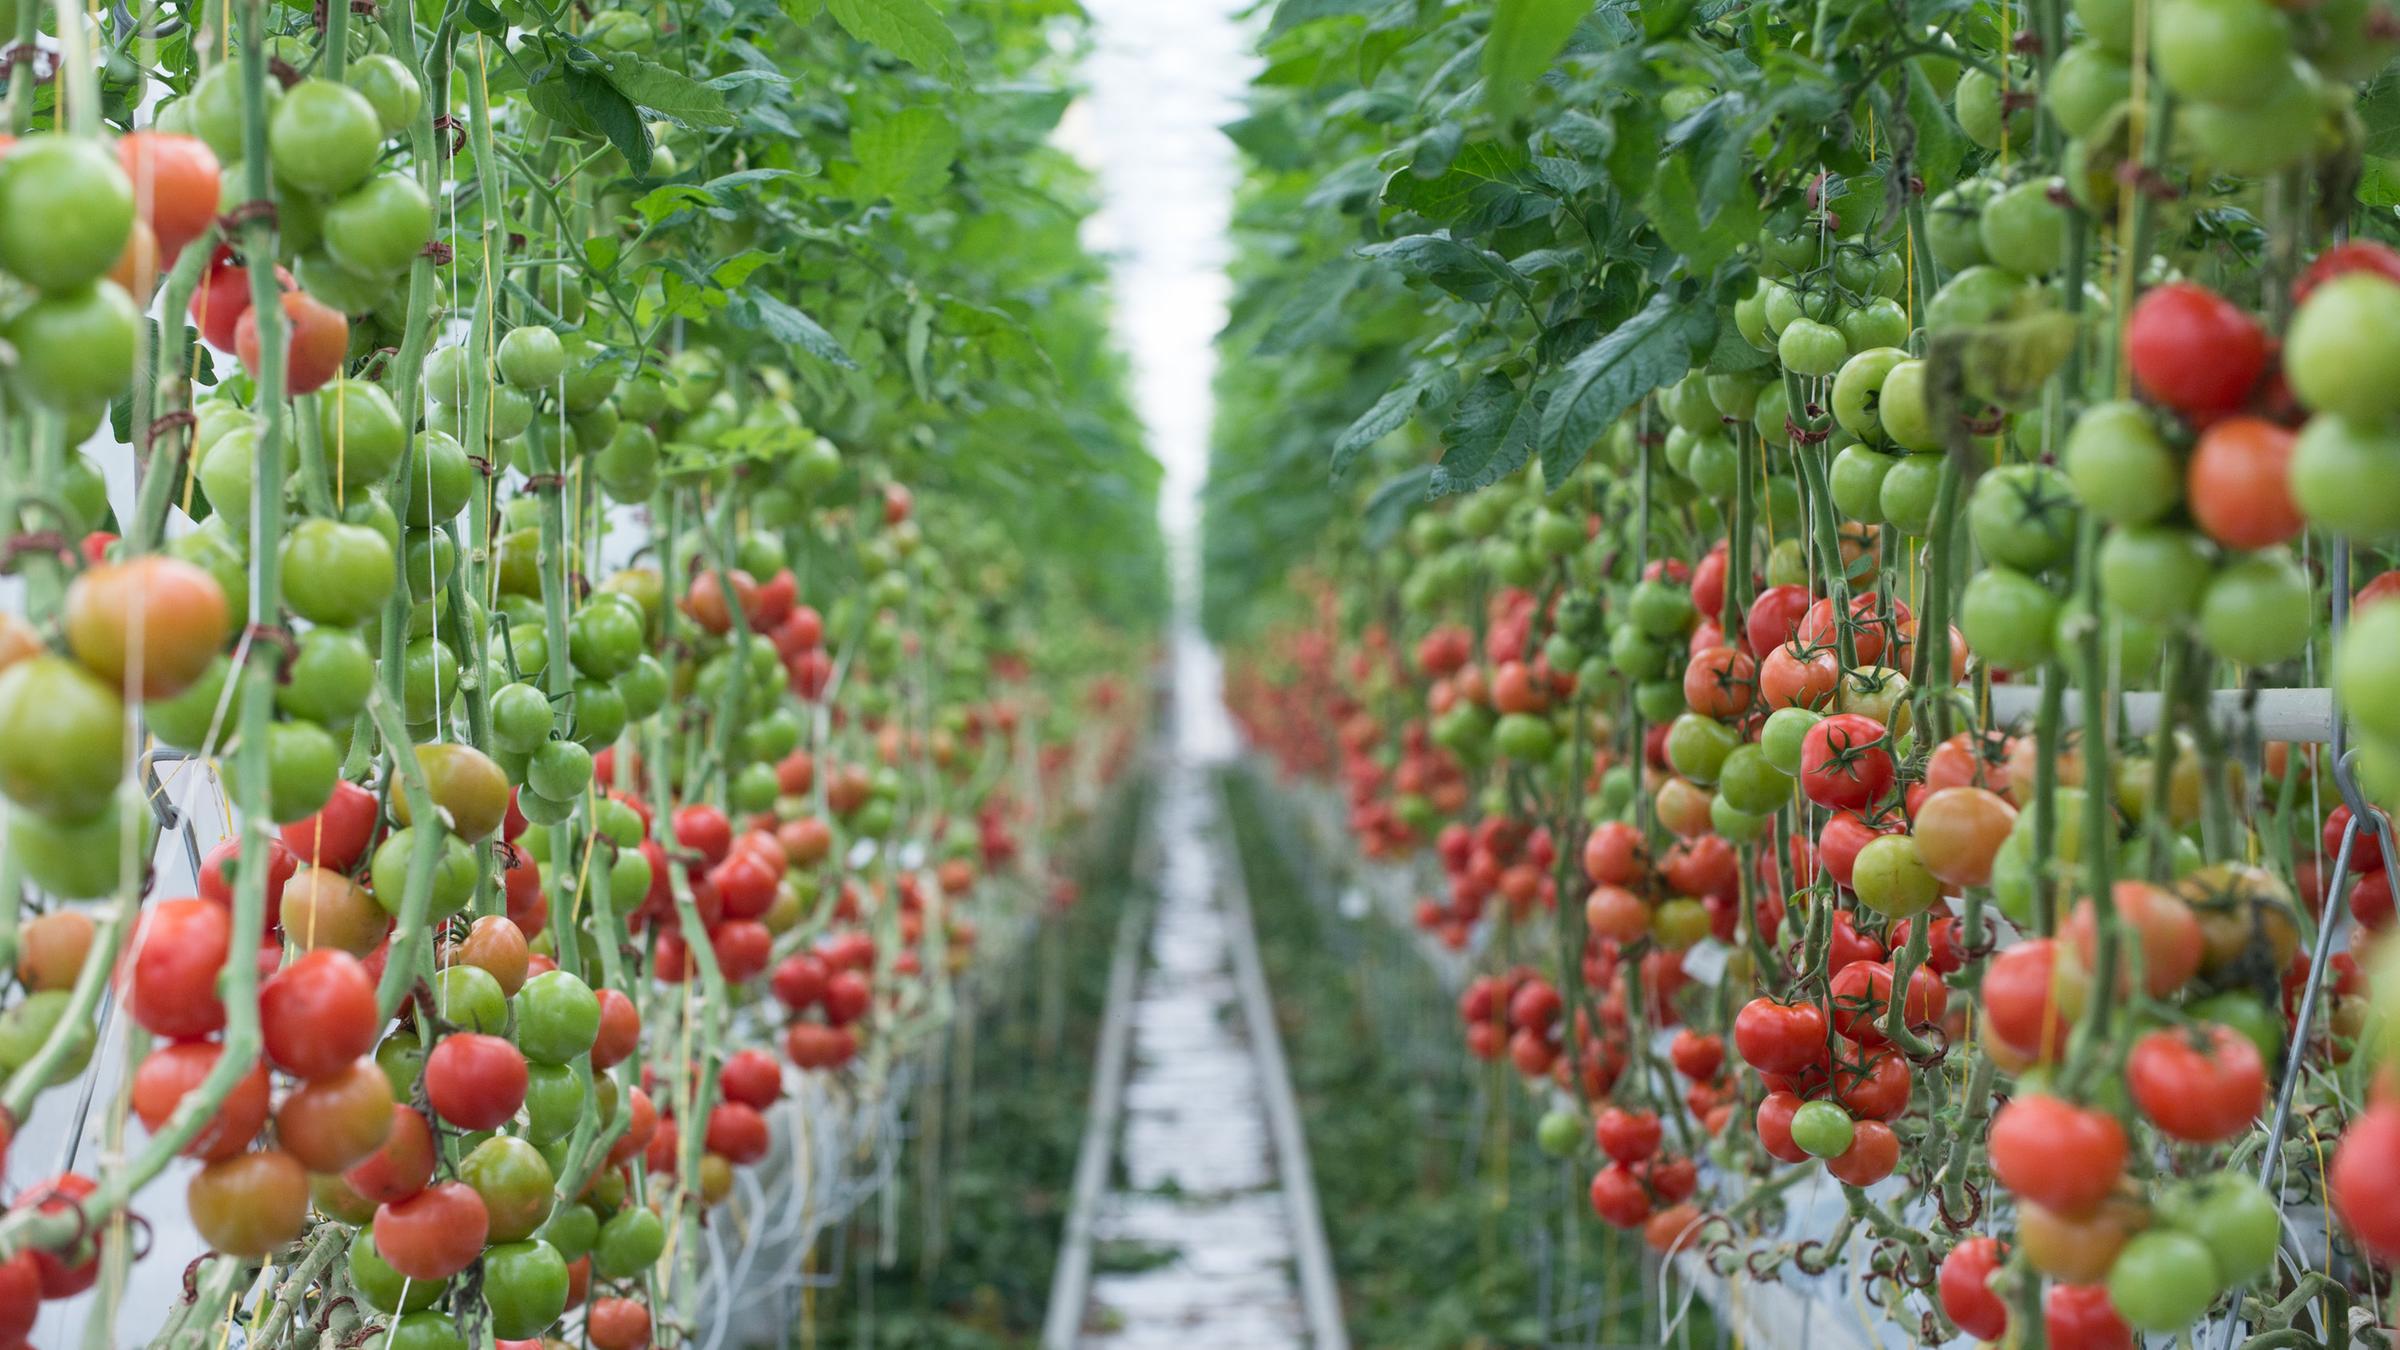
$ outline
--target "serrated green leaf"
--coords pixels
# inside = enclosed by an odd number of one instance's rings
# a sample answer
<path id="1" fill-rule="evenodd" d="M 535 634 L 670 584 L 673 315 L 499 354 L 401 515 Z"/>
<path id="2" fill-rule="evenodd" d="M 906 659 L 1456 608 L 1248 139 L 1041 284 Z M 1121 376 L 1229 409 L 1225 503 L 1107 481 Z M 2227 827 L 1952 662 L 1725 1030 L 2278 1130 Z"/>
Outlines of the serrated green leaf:
<path id="1" fill-rule="evenodd" d="M 1294 28 L 1327 19 L 1368 15 L 1390 6 L 1391 0 L 1282 0 L 1277 6 L 1267 36 L 1271 40 Z"/>
<path id="2" fill-rule="evenodd" d="M 1506 123 L 1522 105 L 1527 91 L 1557 57 L 1571 34 L 1591 9 L 1591 0 L 1497 0 L 1483 50 L 1483 89 L 1485 104 L 1497 120 Z"/>
<path id="3" fill-rule="evenodd" d="M 2363 205 L 2371 207 L 2388 207 L 2400 205 L 2400 159 L 2371 155 L 2364 158 L 2356 199 Z"/>
<path id="4" fill-rule="evenodd" d="M 1322 266 L 1303 279 L 1284 298 L 1258 342 L 1256 353 L 1267 356 L 1286 354 L 1305 348 L 1333 323 L 1343 302 L 1365 276 L 1363 261 L 1345 257 Z"/>
<path id="5" fill-rule="evenodd" d="M 852 129 L 851 150 L 859 165 L 863 191 L 874 197 L 887 197 L 902 207 L 923 206 L 947 185 L 951 165 L 958 151 L 958 131 L 947 115 L 937 108 L 919 106 L 905 109 L 894 116 L 869 122 Z"/>
<path id="6" fill-rule="evenodd" d="M 529 87 L 528 99 L 541 114 L 587 133 L 603 136 L 621 153 L 634 177 L 647 176 L 654 147 L 646 124 L 631 100 L 601 76 L 581 68 L 561 64 L 552 66 L 548 76 Z"/>
<path id="7" fill-rule="evenodd" d="M 761 268 L 776 260 L 775 254 L 757 250 L 751 250 L 729 257 L 711 270 L 710 276 L 718 285 L 731 289 L 739 287 Z"/>
<path id="8" fill-rule="evenodd" d="M 1382 549 L 1390 544 L 1410 514 L 1430 499 L 1429 487 L 1436 472 L 1436 465 L 1419 465 L 1407 469 L 1378 486 L 1363 510 L 1366 543 L 1371 550 Z"/>
<path id="9" fill-rule="evenodd" d="M 1330 457 L 1330 478 L 1337 483 L 1345 477 L 1359 455 L 1379 440 L 1404 426 L 1421 406 L 1426 394 L 1450 374 L 1448 367 L 1420 367 L 1398 385 L 1388 391 L 1354 421 L 1335 442 Z"/>
<path id="10" fill-rule="evenodd" d="M 1526 292 L 1526 282 L 1496 254 L 1467 245 L 1440 234 L 1417 234 L 1359 249 L 1360 256 L 1391 263 L 1412 278 L 1426 280 L 1457 296 L 1480 303 L 1491 298 L 1504 285 L 1522 297 Z"/>
<path id="11" fill-rule="evenodd" d="M 621 245 L 618 239 L 610 236 L 595 236 L 586 239 L 582 247 L 587 262 L 595 271 L 605 273 L 613 269 L 621 254 Z"/>
<path id="12" fill-rule="evenodd" d="M 685 126 L 699 128 L 732 126 L 739 120 L 726 105 L 721 92 L 659 64 L 629 55 L 610 58 L 601 70 L 606 81 L 636 105 Z"/>
<path id="13" fill-rule="evenodd" d="M 1430 180 L 1419 178 L 1405 168 L 1392 172 L 1384 182 L 1381 196 L 1387 205 L 1414 212 L 1438 224 L 1454 224 L 1472 212 L 1486 213 L 1524 195 L 1518 183 L 1531 161 L 1521 149 L 1485 140 L 1463 147 L 1442 175 Z"/>
<path id="14" fill-rule="evenodd" d="M 1541 444 L 1571 451 L 1588 446 L 1640 399 L 1689 372 L 1694 344 L 1704 346 L 1715 338 L 1715 315 L 1712 306 L 1687 304 L 1662 287 L 1639 312 L 1572 358 L 1560 372 L 1542 419 Z"/>
<path id="15" fill-rule="evenodd" d="M 963 76 L 966 62 L 960 45 L 942 17 L 926 0 L 823 0 L 826 9 L 843 29 L 858 39 L 878 47 L 909 64 L 950 80 Z"/>
<path id="16" fill-rule="evenodd" d="M 784 343 L 839 368 L 855 369 L 858 363 L 833 335 L 803 311 L 771 295 L 758 291 L 744 293 L 736 312 L 746 311 L 753 322 L 747 325 L 765 332 Z"/>
<path id="17" fill-rule="evenodd" d="M 1494 483 L 1523 467 L 1531 457 L 1542 420 L 1529 387 L 1521 388 L 1504 374 L 1492 371 L 1467 389 L 1444 433 L 1445 451 L 1428 481 L 1429 495 L 1441 496 L 1474 491 Z"/>
<path id="18" fill-rule="evenodd" d="M 1684 256 L 1688 273 L 1700 276 L 1712 271 L 1758 235 L 1764 215 L 1756 201 L 1746 194 L 1736 196 L 1710 220 L 1705 218 L 1698 190 L 1691 181 L 1689 160 L 1675 155 L 1664 162 L 1643 204 L 1653 227 L 1670 246 Z"/>

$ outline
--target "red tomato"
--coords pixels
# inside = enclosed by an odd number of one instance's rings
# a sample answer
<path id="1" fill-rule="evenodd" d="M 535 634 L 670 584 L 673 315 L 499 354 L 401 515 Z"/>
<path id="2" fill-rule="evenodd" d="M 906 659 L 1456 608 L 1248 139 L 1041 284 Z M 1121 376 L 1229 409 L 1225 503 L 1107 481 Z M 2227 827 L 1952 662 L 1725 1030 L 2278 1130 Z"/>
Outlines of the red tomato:
<path id="1" fill-rule="evenodd" d="M 1734 1025 L 1734 1045 L 1747 1063 L 1767 1073 L 1798 1074 L 1820 1063 L 1826 1055 L 1827 1020 L 1823 1010 L 1812 1002 L 1782 1003 L 1763 997 L 1752 1000 L 1738 1012 Z"/>
<path id="2" fill-rule="evenodd" d="M 1631 1168 L 1620 1163 L 1603 1169 L 1594 1176 L 1589 1193 L 1590 1202 L 1595 1214 L 1614 1227 L 1631 1228 L 1646 1222 L 1651 1213 L 1651 1200 L 1640 1179 Z"/>
<path id="3" fill-rule="evenodd" d="M 2120 1124 L 2107 1113 L 2043 1095 L 2013 1097 L 1992 1119 L 1989 1140 L 1993 1171 L 2002 1184 L 2017 1196 L 2073 1219 L 2091 1213 L 2110 1194 L 2123 1170 L 2127 1142 Z"/>
<path id="4" fill-rule="evenodd" d="M 1745 618 L 1743 636 L 1745 645 L 1752 656 L 1762 660 L 1775 648 L 1796 638 L 1801 621 L 1816 600 L 1807 587 L 1795 583 L 1766 588 L 1755 597 Z"/>
<path id="5" fill-rule="evenodd" d="M 527 1064 L 515 1045 L 502 1038 L 477 1032 L 448 1035 L 435 1044 L 425 1063 L 424 1078 L 428 1101 L 443 1119 L 465 1130 L 490 1130 L 503 1124 L 522 1107 L 528 1084 Z"/>
<path id="6" fill-rule="evenodd" d="M 2327 1190 L 2337 1215 L 2372 1256 L 2385 1263 L 2400 1261 L 2400 1105 L 2385 1101 L 2370 1106 L 2350 1123 L 2339 1143 L 2329 1168 Z"/>
<path id="7" fill-rule="evenodd" d="M 1798 1095 L 1789 1091 L 1777 1090 L 1767 1094 L 1757 1109 L 1755 1122 L 1762 1146 L 1770 1156 L 1789 1163 L 1805 1163 L 1811 1155 L 1800 1148 L 1792 1138 L 1791 1121 L 1802 1102 Z"/>
<path id="8" fill-rule="evenodd" d="M 2135 1350 L 2137 1342 L 2130 1328 L 2116 1312 L 2103 1285 L 2054 1285 L 2046 1295 L 2044 1319 L 2050 1350 Z"/>
<path id="9" fill-rule="evenodd" d="M 1601 1111 L 1594 1121 L 1594 1140 L 1602 1152 L 1618 1163 L 1630 1165 L 1647 1160 L 1655 1154 L 1663 1138 L 1663 1127 L 1656 1113 L 1648 1110 L 1630 1111 L 1620 1107 L 1612 1106 Z"/>
<path id="10" fill-rule="evenodd" d="M 2326 248 L 2293 283 L 2293 297 L 2295 305 L 2306 298 L 2316 287 L 2337 276 L 2358 271 L 2367 271 L 2400 283 L 2400 253 L 2379 242 L 2367 240 L 2353 240 Z"/>
<path id="11" fill-rule="evenodd" d="M 225 1025 L 225 1010 L 216 992 L 216 979 L 228 956 L 231 922 L 228 910 L 195 897 L 154 903 L 142 925 L 131 960 L 131 1013 L 136 1023 L 155 1034 L 176 1039 L 192 1039 L 219 1030 Z"/>
<path id="12" fill-rule="evenodd" d="M 1864 1119 L 1854 1123 L 1852 1144 L 1843 1154 L 1825 1160 L 1826 1171 L 1847 1185 L 1863 1187 L 1872 1185 L 1890 1176 L 1896 1169 L 1900 1151 L 1897 1136 L 1890 1126 L 1879 1119 Z"/>
<path id="13" fill-rule="evenodd" d="M 198 1086 L 221 1056 L 223 1046 L 213 1041 L 183 1041 L 152 1049 L 136 1070 L 131 1091 L 131 1105 L 146 1129 L 157 1134 L 191 1090 Z M 181 1155 L 211 1161 L 243 1151 L 263 1127 L 270 1109 L 270 1082 L 265 1063 L 255 1063 L 236 1083 L 214 1117 L 181 1151 Z"/>
<path id="14" fill-rule="evenodd" d="M 2213 423 L 2198 439 L 2187 469 L 2186 500 L 2196 523 L 2213 539 L 2231 549 L 2259 549 L 2298 537 L 2306 523 L 2290 492 L 2288 466 L 2296 438 L 2292 431 L 2256 417 L 2234 417 Z"/>
<path id="15" fill-rule="evenodd" d="M 1835 808 L 1863 809 L 1875 804 L 1890 792 L 1896 777 L 1896 766 L 1887 744 L 1886 727 L 1870 718 L 1856 714 L 1838 714 L 1819 721 L 1808 729 L 1803 739 L 1800 784 L 1805 795 L 1820 805 Z"/>
<path id="16" fill-rule="evenodd" d="M 2233 411 L 2246 401 L 2268 364 L 2268 341 L 2264 330 L 2249 314 L 2202 285 L 2177 283 L 2153 288 L 2136 303 L 2126 329 L 2126 356 L 2134 377 L 2146 394 L 2189 418 L 2207 419 Z"/>
<path id="17" fill-rule="evenodd" d="M 442 1281 L 464 1269 L 481 1256 L 489 1228 L 489 1213 L 480 1195 L 463 1182 L 443 1180 L 404 1200 L 380 1205 L 372 1225 L 377 1253 L 395 1270 L 412 1280 Z"/>
<path id="18" fill-rule="evenodd" d="M 1998 1292 L 1991 1287 L 1991 1279 L 2006 1259 L 2007 1247 L 1995 1238 L 1975 1237 L 1958 1244 L 1943 1260 L 1938 1275 L 1938 1292 L 1946 1315 L 1967 1335 L 1982 1341 L 1998 1341 L 2006 1332 L 2009 1308 Z"/>
<path id="19" fill-rule="evenodd" d="M 337 949 L 321 948 L 306 953 L 265 982 L 259 997 L 260 1028 L 267 1055 L 278 1067 L 303 1079 L 316 1079 L 344 1071 L 357 1059 L 372 1053 L 382 1027 L 374 984 L 357 958 Z"/>
<path id="20" fill-rule="evenodd" d="M 2136 1105 L 2169 1137 L 2192 1143 L 2217 1143 L 2245 1131 L 2256 1118 L 2266 1098 L 2266 1069 L 2255 1043 L 2231 1027 L 2213 1023 L 2197 1028 L 2156 1030 L 2137 1041 L 2126 1062 L 2126 1079 Z"/>

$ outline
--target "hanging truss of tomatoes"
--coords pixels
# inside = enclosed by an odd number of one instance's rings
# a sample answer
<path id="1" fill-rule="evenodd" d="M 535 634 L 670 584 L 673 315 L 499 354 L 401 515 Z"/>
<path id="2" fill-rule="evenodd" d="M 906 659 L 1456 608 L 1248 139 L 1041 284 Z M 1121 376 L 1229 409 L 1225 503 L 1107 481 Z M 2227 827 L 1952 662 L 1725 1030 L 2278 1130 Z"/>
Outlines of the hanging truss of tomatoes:
<path id="1" fill-rule="evenodd" d="M 1049 854 L 1127 757 L 1142 709 L 1121 694 L 1164 593 L 1153 494 L 1078 225 L 1088 187 L 1047 141 L 1082 18 L 1065 2 L 946 15 L 925 0 L 712 1 L 613 8 L 457 0 L 84 6 L 0 0 L 0 808 L 1 1144 L 14 1140 L 0 1222 L 0 1345 L 224 1344 L 444 1348 L 567 1339 L 606 1350 L 690 1343 L 733 1292 L 709 1259 L 756 1234 L 734 1173 L 769 1161 L 810 1234 L 836 1218 L 815 1158 L 769 1157 L 871 1115 L 955 1011 L 966 971 L 1010 954 L 1053 901 Z M 198 1255 L 160 1273 L 153 1245 Z"/>
<path id="2" fill-rule="evenodd" d="M 1238 140 L 1251 158 L 1208 519 L 1208 622 L 1237 652 L 1228 681 L 1238 717 L 1292 771 L 1338 782 L 1367 858 L 1434 861 L 1416 922 L 1479 965 L 1460 1002 L 1463 1050 L 1514 1070 L 1543 1144 L 1589 1168 L 1591 1212 L 1731 1284 L 1833 1275 L 1872 1306 L 1883 1343 L 2130 1347 L 2143 1334 L 2264 1347 L 2390 1343 L 2390 1261 L 2400 1256 L 2400 1120 L 2377 1010 L 2400 990 L 2377 950 L 2393 919 L 2387 808 L 2400 800 L 2400 580 L 2400 256 L 2395 225 L 2400 14 L 2372 0 L 2283 7 L 2256 0 L 1595 4 L 1573 1 L 1282 3 Z M 1796 1196 L 1841 1197 L 1796 1229 Z"/>

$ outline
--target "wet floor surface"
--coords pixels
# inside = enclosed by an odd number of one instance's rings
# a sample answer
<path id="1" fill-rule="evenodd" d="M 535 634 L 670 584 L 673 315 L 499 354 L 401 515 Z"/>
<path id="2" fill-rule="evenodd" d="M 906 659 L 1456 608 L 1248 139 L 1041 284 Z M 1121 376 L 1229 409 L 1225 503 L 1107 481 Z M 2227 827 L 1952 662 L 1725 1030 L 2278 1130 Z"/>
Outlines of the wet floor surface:
<path id="1" fill-rule="evenodd" d="M 1099 1255 L 1081 1345 L 1119 1350 L 1300 1347 L 1306 1344 L 1289 1211 L 1279 1187 L 1257 1064 L 1245 1033 L 1230 956 L 1232 935 L 1218 885 L 1215 796 L 1201 770 L 1187 763 L 1169 768 L 1155 809 L 1161 896 L 1133 1015 L 1133 1047 L 1114 1188 L 1103 1203 L 1096 1225 Z"/>

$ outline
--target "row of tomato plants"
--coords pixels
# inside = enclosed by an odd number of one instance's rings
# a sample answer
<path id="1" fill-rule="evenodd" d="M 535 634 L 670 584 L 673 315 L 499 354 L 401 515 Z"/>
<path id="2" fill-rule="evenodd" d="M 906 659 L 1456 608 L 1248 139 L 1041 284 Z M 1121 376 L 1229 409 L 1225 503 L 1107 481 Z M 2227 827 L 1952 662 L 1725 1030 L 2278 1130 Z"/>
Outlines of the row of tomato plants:
<path id="1" fill-rule="evenodd" d="M 952 981 L 1055 904 L 1047 850 L 1123 762 L 1139 724 L 1118 680 L 1142 646 L 1151 471 L 1131 436 L 1073 230 L 1081 186 L 1039 143 L 1056 104 L 1024 108 L 1076 34 L 1070 7 L 1035 5 L 956 35 L 930 7 L 891 0 L 826 16 L 723 3 L 600 10 L 464 3 L 376 6 L 7 7 L 0 201 L 0 502 L 19 605 L 0 613 L 0 940 L 15 974 L 0 1020 L 0 1139 L 119 1054 L 124 1087 L 103 1103 L 104 1165 L 17 1182 L 0 1223 L 0 1345 L 26 1345 L 45 1302 L 82 1296 L 84 1343 L 115 1344 L 121 1314 L 169 1344 L 213 1344 L 241 1317 L 252 1345 L 677 1344 L 703 1332 L 704 1224 L 778 1139 L 769 1116 L 803 1075 L 837 1075 L 867 1099 L 953 1010 Z M 206 1247 L 173 1311 L 124 1306 L 152 1184 L 177 1157 L 196 1161 L 179 1207 Z M 1008 492 L 954 462 L 994 425 L 1029 438 L 1028 469 L 1063 455 L 1087 476 L 1004 533 L 980 514 Z M 991 192 L 1011 253 L 973 239 L 962 203 Z M 162 885 L 179 837 L 192 847 L 192 895 Z M 102 464 L 131 462 L 132 493 L 111 495 Z M 192 836 L 213 791 L 227 835 Z M 1075 550 L 1106 546 L 1120 565 L 1098 577 Z"/>
<path id="2" fill-rule="evenodd" d="M 1838 1272 L 1880 1310 L 1888 1336 L 2105 1349 L 2157 1334 L 2313 1347 L 2387 1337 L 2400 1119 L 2376 1005 L 2400 987 L 2374 950 L 2394 917 L 2387 871 L 2400 621 L 2386 549 L 2400 534 L 2391 323 L 2400 255 L 2383 243 L 2382 126 L 2392 33 L 2388 10 L 2227 0 L 2078 4 L 1739 5 L 1631 15 L 1579 5 L 1280 7 L 1242 141 L 1254 159 L 1245 223 L 1273 242 L 1244 259 L 1223 389 L 1230 409 L 1215 482 L 1213 617 L 1242 650 L 1229 683 L 1238 717 L 1291 770 L 1337 780 L 1366 855 L 1439 861 L 1418 923 L 1483 966 L 1458 1008 L 1465 1051 L 1511 1065 L 1544 1104 L 1539 1144 L 1590 1165 L 1592 1213 L 1740 1281 Z M 1330 452 L 1335 476 L 1384 471 L 1301 541 L 1244 522 Z M 1781 1195 L 1821 1173 L 1846 1197 L 1831 1231 L 1782 1236 Z M 2261 693 L 2294 688 L 2330 730 L 2261 732 Z M 1339 133 L 1301 144 L 1311 112 Z"/>

